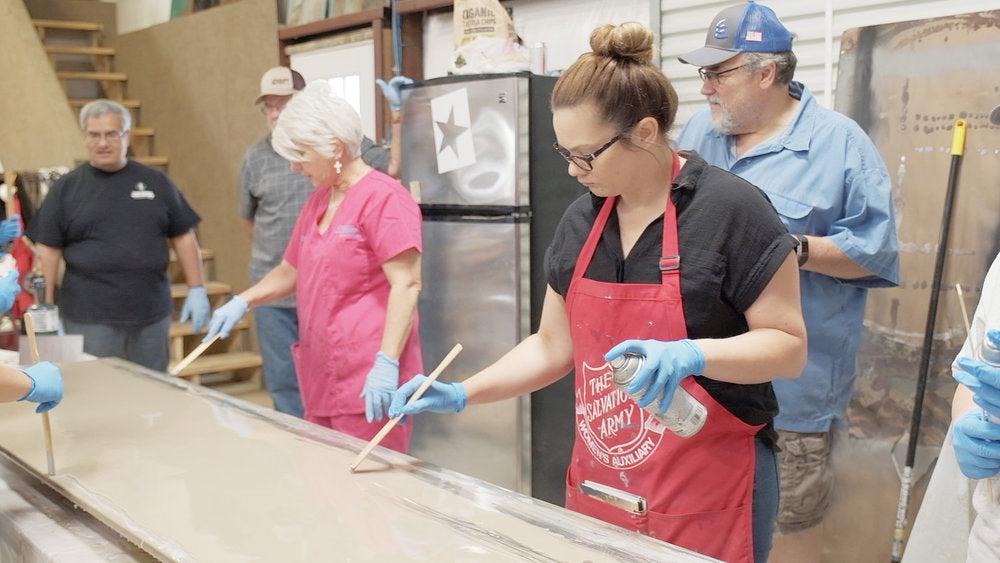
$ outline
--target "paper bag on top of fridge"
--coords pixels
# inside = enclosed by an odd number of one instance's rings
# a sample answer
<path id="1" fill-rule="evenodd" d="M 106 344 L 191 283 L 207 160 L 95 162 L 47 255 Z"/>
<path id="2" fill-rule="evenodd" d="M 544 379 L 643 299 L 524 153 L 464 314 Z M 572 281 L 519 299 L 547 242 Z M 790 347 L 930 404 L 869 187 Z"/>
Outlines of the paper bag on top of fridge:
<path id="1" fill-rule="evenodd" d="M 468 74 L 514 72 L 528 70 L 530 65 L 530 57 L 528 49 L 522 45 L 514 30 L 510 16 L 498 0 L 455 0 L 453 15 L 453 30 L 455 49 L 448 72 L 452 74 Z"/>

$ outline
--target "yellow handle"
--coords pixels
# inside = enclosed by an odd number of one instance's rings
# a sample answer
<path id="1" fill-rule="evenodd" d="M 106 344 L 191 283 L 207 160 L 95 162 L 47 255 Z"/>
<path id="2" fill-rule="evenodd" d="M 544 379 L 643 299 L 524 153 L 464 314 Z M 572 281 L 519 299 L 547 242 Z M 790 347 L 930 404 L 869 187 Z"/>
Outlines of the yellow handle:
<path id="1" fill-rule="evenodd" d="M 967 128 L 967 122 L 963 119 L 958 119 L 955 124 L 955 129 L 953 138 L 951 154 L 954 155 L 963 155 Z"/>

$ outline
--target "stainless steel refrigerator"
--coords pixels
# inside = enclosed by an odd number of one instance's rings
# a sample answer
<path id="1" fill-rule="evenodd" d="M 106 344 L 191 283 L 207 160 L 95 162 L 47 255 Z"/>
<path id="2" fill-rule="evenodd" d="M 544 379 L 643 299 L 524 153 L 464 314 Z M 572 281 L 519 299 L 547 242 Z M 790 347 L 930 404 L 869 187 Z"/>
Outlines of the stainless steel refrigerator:
<path id="1" fill-rule="evenodd" d="M 525 73 L 445 77 L 416 83 L 403 92 L 402 180 L 420 201 L 423 214 L 423 288 L 419 304 L 421 338 L 426 371 L 433 369 L 457 342 L 465 349 L 442 375 L 444 381 L 461 380 L 492 363 L 536 329 L 545 291 L 544 254 L 563 211 L 585 189 L 567 174 L 567 163 L 555 152 L 549 98 L 556 78 Z M 573 389 L 571 376 L 534 395 L 486 405 L 472 405 L 460 414 L 422 414 L 414 418 L 413 456 L 561 505 L 564 475 L 573 439 Z"/>

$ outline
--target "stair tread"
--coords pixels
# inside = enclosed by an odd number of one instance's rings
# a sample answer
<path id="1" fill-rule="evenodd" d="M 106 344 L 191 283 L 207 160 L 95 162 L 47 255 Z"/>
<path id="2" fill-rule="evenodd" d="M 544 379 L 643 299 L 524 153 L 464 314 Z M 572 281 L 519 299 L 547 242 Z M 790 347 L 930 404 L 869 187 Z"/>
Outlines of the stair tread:
<path id="1" fill-rule="evenodd" d="M 202 247 L 201 252 L 203 261 L 208 261 L 214 259 L 214 249 Z M 176 262 L 176 254 L 172 248 L 169 251 L 169 259 L 171 263 Z"/>
<path id="2" fill-rule="evenodd" d="M 116 72 L 86 71 L 57 71 L 56 74 L 59 79 L 64 80 L 91 80 L 114 81 L 126 81 L 128 76 L 124 73 Z"/>
<path id="3" fill-rule="evenodd" d="M 191 321 L 183 323 L 177 322 L 171 322 L 169 333 L 169 337 L 174 338 L 192 335 L 194 334 L 191 328 Z M 250 329 L 250 324 L 246 317 L 234 324 L 233 331 L 242 330 Z M 204 327 L 199 334 L 207 334 L 207 327 Z"/>
<path id="4" fill-rule="evenodd" d="M 60 29 L 86 31 L 101 31 L 103 27 L 102 23 L 96 22 L 69 20 L 39 19 L 32 19 L 33 26 L 41 28 Z"/>
<path id="5" fill-rule="evenodd" d="M 169 163 L 169 159 L 164 156 L 130 156 L 131 159 L 146 165 L 151 166 L 165 166 Z"/>
<path id="6" fill-rule="evenodd" d="M 50 54 L 94 55 L 103 56 L 113 56 L 116 52 L 115 48 L 111 47 L 98 46 L 68 45 L 47 44 L 45 47 L 46 52 Z"/>
<path id="7" fill-rule="evenodd" d="M 206 281 L 204 284 L 208 295 L 220 295 L 232 292 L 232 286 L 223 282 L 213 281 Z M 171 284 L 171 297 L 177 299 L 177 298 L 186 297 L 188 290 L 188 285 L 181 283 Z"/>
<path id="8" fill-rule="evenodd" d="M 67 98 L 71 107 L 79 108 L 93 101 L 95 101 L 99 98 Z M 114 100 L 130 109 L 137 109 L 140 105 L 139 100 L 129 99 L 125 99 L 121 100 Z"/>
<path id="9" fill-rule="evenodd" d="M 260 367 L 263 361 L 258 353 L 242 351 L 202 355 L 194 360 L 177 375 L 181 377 L 186 377 L 203 374 L 221 372 Z"/>

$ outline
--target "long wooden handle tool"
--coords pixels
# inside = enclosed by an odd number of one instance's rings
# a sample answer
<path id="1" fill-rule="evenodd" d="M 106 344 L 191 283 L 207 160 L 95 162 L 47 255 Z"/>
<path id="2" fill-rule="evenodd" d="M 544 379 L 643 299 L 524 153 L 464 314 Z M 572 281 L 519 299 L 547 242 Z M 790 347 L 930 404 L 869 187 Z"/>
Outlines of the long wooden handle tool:
<path id="1" fill-rule="evenodd" d="M 43 429 L 45 441 L 45 445 L 47 466 L 47 472 L 50 476 L 55 474 L 55 470 L 52 435 L 49 414 L 47 411 L 42 413 Z M 36 364 L 40 362 L 40 357 L 31 313 L 25 313 L 23 317 L 32 360 Z"/>
<path id="2" fill-rule="evenodd" d="M 426 379 L 417 389 L 407 402 L 407 406 L 420 398 L 423 394 L 437 378 L 463 349 L 462 344 L 456 344 L 435 369 L 428 375 Z M 362 450 L 350 465 L 350 469 L 353 473 L 359 465 L 403 417 L 403 414 L 388 421 L 376 435 Z"/>
<path id="3" fill-rule="evenodd" d="M 219 334 L 216 334 L 213 338 L 206 342 L 199 344 L 196 348 L 173 367 L 168 373 L 172 376 L 178 376 L 181 372 L 184 369 L 212 345 L 215 341 L 219 339 Z"/>

